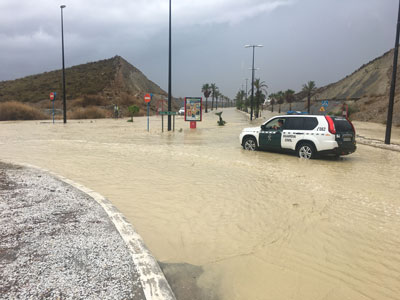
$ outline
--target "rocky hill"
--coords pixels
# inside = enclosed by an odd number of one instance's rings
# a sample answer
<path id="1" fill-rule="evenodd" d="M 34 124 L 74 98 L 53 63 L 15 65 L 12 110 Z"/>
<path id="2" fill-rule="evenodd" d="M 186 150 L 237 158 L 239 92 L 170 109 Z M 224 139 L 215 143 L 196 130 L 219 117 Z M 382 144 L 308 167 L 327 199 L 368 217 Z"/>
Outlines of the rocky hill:
<path id="1" fill-rule="evenodd" d="M 334 100 L 330 102 L 330 110 L 338 110 L 342 102 L 347 102 L 353 111 L 352 118 L 356 120 L 368 121 L 384 123 L 387 117 L 387 112 L 392 72 L 393 58 L 394 50 L 392 50 L 362 66 L 350 75 L 335 83 L 319 88 L 317 92 L 312 98 L 314 101 L 314 111 L 320 107 L 319 101 L 324 100 Z M 400 125 L 400 64 L 398 68 L 395 103 L 393 120 L 395 125 Z M 304 102 L 306 97 L 303 93 L 301 97 Z"/>
<path id="2" fill-rule="evenodd" d="M 156 84 L 150 80 L 140 71 L 120 56 L 116 56 L 109 59 L 74 66 L 65 70 L 67 103 L 68 109 L 80 106 L 84 107 L 90 105 L 107 107 L 117 104 L 123 107 L 134 104 L 145 107 L 143 99 L 144 94 L 149 93 L 153 93 L 152 109 L 155 110 L 155 104 L 157 100 L 166 98 L 167 94 Z M 0 102 L 13 101 L 23 102 L 41 108 L 46 108 L 50 106 L 49 93 L 53 91 L 57 93 L 56 107 L 61 108 L 62 90 L 62 70 L 56 70 L 9 81 L 4 81 L 0 82 Z M 178 109 L 179 103 L 173 103 L 173 108 Z"/>

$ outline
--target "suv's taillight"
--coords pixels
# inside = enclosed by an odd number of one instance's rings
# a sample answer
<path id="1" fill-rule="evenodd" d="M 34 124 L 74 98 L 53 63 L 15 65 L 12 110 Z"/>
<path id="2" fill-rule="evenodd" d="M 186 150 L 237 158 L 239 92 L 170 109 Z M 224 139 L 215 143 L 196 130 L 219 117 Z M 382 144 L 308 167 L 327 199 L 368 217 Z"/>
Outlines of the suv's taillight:
<path id="1" fill-rule="evenodd" d="M 326 119 L 328 123 L 328 129 L 331 134 L 336 134 L 336 131 L 334 123 L 331 117 L 329 116 L 325 116 Z"/>
<path id="2" fill-rule="evenodd" d="M 347 120 L 350 124 L 355 135 L 355 130 L 354 126 L 351 121 L 347 118 L 346 117 Z"/>

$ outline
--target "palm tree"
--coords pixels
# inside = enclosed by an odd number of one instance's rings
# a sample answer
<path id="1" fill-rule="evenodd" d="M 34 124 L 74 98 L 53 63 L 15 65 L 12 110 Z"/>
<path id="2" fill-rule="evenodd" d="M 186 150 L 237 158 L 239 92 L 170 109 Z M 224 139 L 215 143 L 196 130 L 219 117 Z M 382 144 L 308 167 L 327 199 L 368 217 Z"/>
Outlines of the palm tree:
<path id="1" fill-rule="evenodd" d="M 289 110 L 292 110 L 292 102 L 294 101 L 294 97 L 295 91 L 294 91 L 290 89 L 289 89 L 285 91 L 285 97 L 287 104 L 288 102 L 290 106 Z"/>
<path id="2" fill-rule="evenodd" d="M 279 113 L 281 113 L 281 104 L 283 104 L 285 98 L 284 93 L 285 92 L 279 91 L 276 96 L 277 96 L 277 102 L 279 105 Z"/>
<path id="3" fill-rule="evenodd" d="M 256 119 L 259 115 L 259 111 L 260 105 L 265 99 L 267 91 L 266 90 L 268 87 L 265 82 L 260 80 L 261 79 L 256 79 L 254 82 L 254 86 L 256 90 L 255 95 L 255 99 L 254 97 L 255 103 L 255 111 L 254 115 Z"/>
<path id="4" fill-rule="evenodd" d="M 277 94 L 275 93 L 271 93 L 269 96 L 271 108 L 271 112 L 273 112 L 274 105 L 276 104 L 277 100 Z"/>
<path id="5" fill-rule="evenodd" d="M 218 89 L 218 87 L 215 93 L 215 97 L 216 101 L 215 102 L 216 106 L 216 110 L 218 110 L 218 99 L 221 95 L 221 94 Z"/>
<path id="6" fill-rule="evenodd" d="M 273 98 L 270 100 L 271 108 L 271 112 L 275 111 L 273 109 L 274 105 L 276 102 L 275 98 Z"/>
<path id="7" fill-rule="evenodd" d="M 214 99 L 217 91 L 218 89 L 218 88 L 215 83 L 212 83 L 210 87 L 211 88 L 212 96 L 212 105 L 211 110 L 213 110 L 214 103 Z"/>
<path id="8" fill-rule="evenodd" d="M 245 105 L 244 101 L 245 95 L 245 91 L 243 90 L 241 90 L 237 92 L 235 99 L 236 104 L 236 108 L 240 110 L 244 110 L 243 109 Z"/>
<path id="9" fill-rule="evenodd" d="M 203 84 L 201 92 L 202 91 L 204 95 L 204 96 L 206 99 L 205 113 L 206 113 L 208 112 L 207 108 L 208 109 L 207 105 L 209 95 L 210 97 L 211 92 L 211 88 L 209 84 L 207 83 L 205 84 Z"/>
<path id="10" fill-rule="evenodd" d="M 314 81 L 309 81 L 308 83 L 303 85 L 303 87 L 302 91 L 307 93 L 307 101 L 308 113 L 310 113 L 310 102 L 312 94 L 317 90 L 315 89 L 317 89 Z"/>

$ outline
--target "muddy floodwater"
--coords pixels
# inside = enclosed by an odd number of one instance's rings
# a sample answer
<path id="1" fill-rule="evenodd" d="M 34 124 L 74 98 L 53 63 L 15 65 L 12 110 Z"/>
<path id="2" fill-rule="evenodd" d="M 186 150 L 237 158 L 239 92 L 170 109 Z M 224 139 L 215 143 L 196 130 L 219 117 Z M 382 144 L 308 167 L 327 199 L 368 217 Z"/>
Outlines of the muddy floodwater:
<path id="1" fill-rule="evenodd" d="M 135 118 L 132 124 L 122 120 L 69 121 L 67 125 L 44 122 L 0 122 L 0 159 L 28 163 L 46 168 L 85 185 L 109 198 L 125 215 L 138 231 L 156 258 L 163 263 L 191 266 L 197 270 L 193 280 L 203 292 L 203 299 L 242 300 L 273 299 L 308 299 L 400 299 L 400 153 L 359 145 L 356 153 L 341 159 L 302 160 L 293 155 L 243 151 L 239 144 L 238 136 L 242 128 L 250 126 L 246 115 L 231 109 L 225 109 L 222 116 L 228 123 L 223 127 L 217 127 L 217 115 L 208 113 L 194 131 L 178 116 L 175 131 L 161 133 L 161 119 L 153 116 L 150 121 L 150 132 L 146 132 L 146 118 Z"/>

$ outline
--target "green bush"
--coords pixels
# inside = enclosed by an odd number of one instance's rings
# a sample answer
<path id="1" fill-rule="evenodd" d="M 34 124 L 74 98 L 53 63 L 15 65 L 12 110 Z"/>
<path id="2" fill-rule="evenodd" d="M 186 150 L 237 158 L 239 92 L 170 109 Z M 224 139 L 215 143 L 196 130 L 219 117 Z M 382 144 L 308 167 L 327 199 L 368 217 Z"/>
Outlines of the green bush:
<path id="1" fill-rule="evenodd" d="M 128 107 L 129 114 L 131 118 L 130 122 L 133 122 L 133 116 L 137 113 L 138 113 L 140 109 L 139 108 L 139 107 L 135 105 L 132 105 Z"/>

